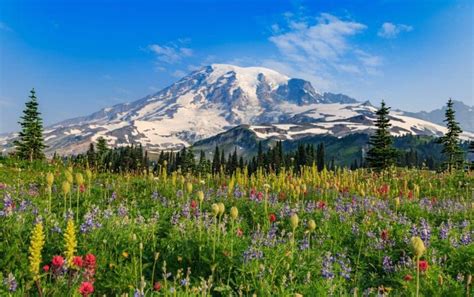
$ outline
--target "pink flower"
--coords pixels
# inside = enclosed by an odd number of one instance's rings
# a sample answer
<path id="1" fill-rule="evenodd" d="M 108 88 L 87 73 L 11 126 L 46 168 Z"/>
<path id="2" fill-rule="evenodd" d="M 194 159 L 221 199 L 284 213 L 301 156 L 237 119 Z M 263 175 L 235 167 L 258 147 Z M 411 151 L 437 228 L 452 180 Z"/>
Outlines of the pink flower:
<path id="1" fill-rule="evenodd" d="M 238 227 L 236 232 L 238 237 L 240 237 L 244 234 L 243 233 L 242 229 L 239 228 Z"/>
<path id="2" fill-rule="evenodd" d="M 50 266 L 48 265 L 44 265 L 43 267 L 43 271 L 48 272 L 50 270 Z"/>

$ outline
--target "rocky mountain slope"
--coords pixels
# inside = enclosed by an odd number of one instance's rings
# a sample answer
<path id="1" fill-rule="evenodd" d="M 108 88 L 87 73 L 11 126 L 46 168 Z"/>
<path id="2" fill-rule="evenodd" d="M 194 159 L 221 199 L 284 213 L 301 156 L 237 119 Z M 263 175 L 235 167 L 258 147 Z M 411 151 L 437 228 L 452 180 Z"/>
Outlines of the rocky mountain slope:
<path id="1" fill-rule="evenodd" d="M 272 70 L 259 67 L 242 67 L 220 64 L 214 64 L 193 72 L 173 84 L 154 94 L 130 103 L 119 104 L 99 111 L 90 115 L 61 122 L 45 128 L 45 137 L 48 153 L 73 154 L 85 151 L 90 143 L 96 141 L 98 137 L 104 137 L 112 147 L 140 143 L 150 150 L 175 150 L 225 131 L 239 125 L 250 125 L 250 129 L 261 139 L 276 136 L 287 139 L 292 139 L 308 135 L 323 134 L 333 135 L 339 137 L 354 133 L 369 133 L 373 128 L 375 107 L 368 102 L 362 103 L 342 94 L 320 93 L 314 89 L 310 82 L 299 79 L 291 78 Z M 392 134 L 399 135 L 410 133 L 418 135 L 442 135 L 445 130 L 442 126 L 423 120 L 408 116 L 402 112 L 392 112 Z M 4 151 L 9 149 L 13 135 L 0 137 L 0 144 Z M 471 133 L 463 137 L 473 137 Z"/>

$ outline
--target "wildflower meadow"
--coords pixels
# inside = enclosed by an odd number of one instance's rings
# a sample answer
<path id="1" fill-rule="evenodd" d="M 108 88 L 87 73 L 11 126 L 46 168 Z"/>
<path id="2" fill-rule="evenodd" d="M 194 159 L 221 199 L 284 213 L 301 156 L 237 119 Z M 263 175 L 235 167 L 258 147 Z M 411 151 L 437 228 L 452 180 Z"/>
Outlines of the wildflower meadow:
<path id="1" fill-rule="evenodd" d="M 316 167 L 304 167 L 299 174 L 283 169 L 277 174 L 258 171 L 253 175 L 239 169 L 232 175 L 219 174 L 195 175 L 178 171 L 168 175 L 166 170 L 122 174 L 110 172 L 97 173 L 86 168 L 65 166 L 61 163 L 24 163 L 2 162 L 0 169 L 0 255 L 0 296 L 441 296 L 472 296 L 472 274 L 474 270 L 473 219 L 474 209 L 472 172 L 437 173 L 423 170 L 393 169 L 377 174 L 364 169 L 352 170 L 318 171 Z"/>

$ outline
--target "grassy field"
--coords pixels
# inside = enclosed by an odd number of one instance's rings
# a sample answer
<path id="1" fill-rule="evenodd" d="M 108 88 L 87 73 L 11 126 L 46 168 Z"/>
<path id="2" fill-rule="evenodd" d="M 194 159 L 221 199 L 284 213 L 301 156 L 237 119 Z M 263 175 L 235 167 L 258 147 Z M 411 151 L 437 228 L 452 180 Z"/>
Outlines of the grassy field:
<path id="1" fill-rule="evenodd" d="M 415 296 L 418 290 L 420 296 L 465 296 L 472 292 L 471 275 L 474 270 L 473 220 L 474 214 L 473 173 L 460 172 L 448 174 L 417 170 L 395 169 L 381 175 L 362 170 L 352 171 L 344 170 L 318 172 L 316 168 L 308 167 L 299 176 L 287 170 L 276 175 L 259 173 L 250 177 L 243 171 L 231 177 L 222 175 L 195 176 L 180 173 L 130 174 L 99 173 L 81 168 L 69 168 L 59 164 L 15 164 L 4 162 L 0 168 L 0 279 L 0 296 L 149 296 L 153 295 L 174 296 L 239 296 Z M 412 238 L 421 238 L 421 244 Z"/>

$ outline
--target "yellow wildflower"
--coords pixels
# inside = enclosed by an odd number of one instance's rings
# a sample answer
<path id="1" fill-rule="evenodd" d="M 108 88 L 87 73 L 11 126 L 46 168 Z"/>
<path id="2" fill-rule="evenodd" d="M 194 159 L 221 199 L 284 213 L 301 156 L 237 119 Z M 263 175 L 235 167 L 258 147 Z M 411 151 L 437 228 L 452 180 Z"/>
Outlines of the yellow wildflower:
<path id="1" fill-rule="evenodd" d="M 231 218 L 235 220 L 238 216 L 238 212 L 239 214 L 237 207 L 236 208 L 235 206 L 231 208 L 230 212 Z"/>
<path id="2" fill-rule="evenodd" d="M 294 214 L 290 217 L 290 222 L 291 226 L 293 229 L 294 230 L 296 229 L 299 223 L 299 218 L 297 214 L 296 213 Z"/>
<path id="3" fill-rule="evenodd" d="M 71 266 L 73 265 L 73 262 L 72 262 L 76 252 L 77 243 L 75 227 L 73 219 L 69 219 L 67 223 L 66 231 L 64 235 L 65 245 L 65 255 L 68 265 Z"/>
<path id="4" fill-rule="evenodd" d="M 418 258 L 419 258 L 422 256 L 426 249 L 424 243 L 420 237 L 416 236 L 411 238 L 411 241 L 415 256 Z"/>
<path id="5" fill-rule="evenodd" d="M 80 173 L 76 173 L 76 177 L 75 175 L 76 180 L 76 184 L 79 185 L 79 186 L 84 184 L 84 179 L 82 174 Z"/>
<path id="6" fill-rule="evenodd" d="M 50 172 L 48 172 L 46 176 L 46 180 L 48 187 L 51 187 L 54 181 L 54 175 Z"/>
<path id="7" fill-rule="evenodd" d="M 43 224 L 40 222 L 35 225 L 35 226 L 32 232 L 32 236 L 30 242 L 29 252 L 30 270 L 32 277 L 35 281 L 39 279 L 41 260 L 42 262 L 42 257 L 41 253 L 45 243 L 45 238 L 43 230 Z"/>
<path id="8" fill-rule="evenodd" d="M 69 194 L 70 190 L 70 186 L 71 187 L 69 182 L 68 181 L 64 181 L 62 184 L 62 191 L 64 195 L 65 195 Z"/>

